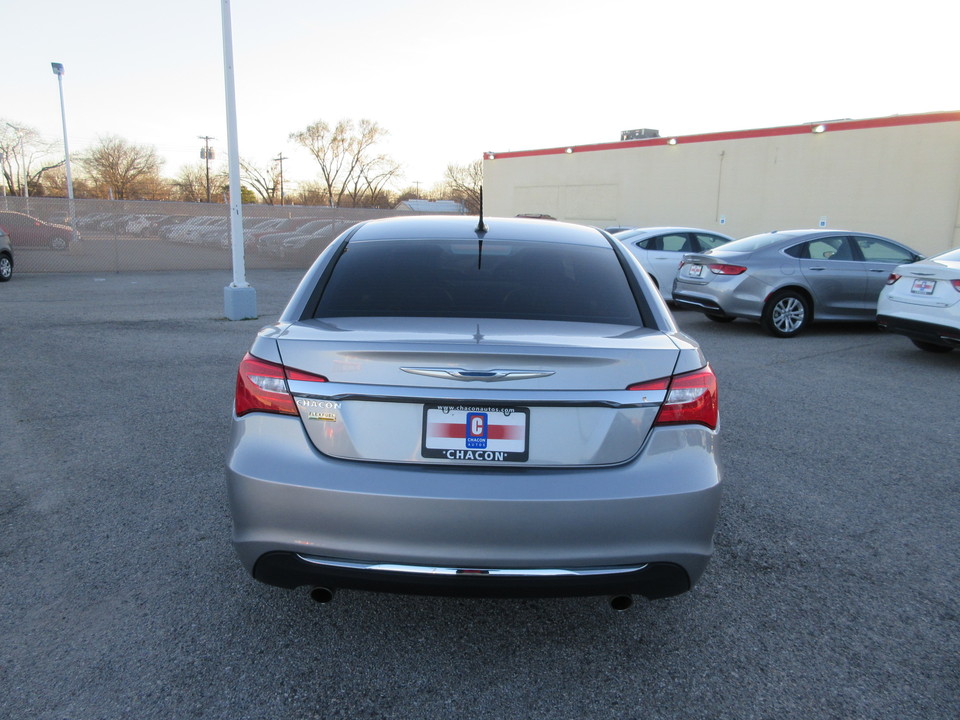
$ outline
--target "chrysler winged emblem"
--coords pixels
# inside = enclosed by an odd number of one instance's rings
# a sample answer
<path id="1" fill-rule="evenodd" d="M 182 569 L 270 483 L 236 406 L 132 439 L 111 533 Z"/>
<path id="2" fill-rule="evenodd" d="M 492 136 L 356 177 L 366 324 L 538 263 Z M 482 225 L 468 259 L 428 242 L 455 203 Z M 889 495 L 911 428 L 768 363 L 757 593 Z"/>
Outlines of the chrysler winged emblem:
<path id="1" fill-rule="evenodd" d="M 467 382 L 496 382 L 512 380 L 523 380 L 552 376 L 555 371 L 521 370 L 515 370 L 497 369 L 480 371 L 457 368 L 424 368 L 402 367 L 402 371 L 412 374 L 441 379 L 449 379 Z"/>

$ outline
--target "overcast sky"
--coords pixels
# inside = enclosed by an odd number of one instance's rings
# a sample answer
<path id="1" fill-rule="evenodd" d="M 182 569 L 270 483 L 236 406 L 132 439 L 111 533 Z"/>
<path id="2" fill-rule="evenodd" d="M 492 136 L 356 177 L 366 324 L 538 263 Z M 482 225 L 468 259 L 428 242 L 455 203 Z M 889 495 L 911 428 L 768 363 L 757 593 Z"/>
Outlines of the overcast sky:
<path id="1" fill-rule="evenodd" d="M 316 179 L 316 166 L 287 136 L 318 120 L 372 118 L 391 133 L 383 149 L 404 167 L 406 183 L 428 187 L 441 179 L 448 163 L 466 164 L 488 151 L 520 150 L 618 141 L 620 130 L 648 127 L 673 135 L 791 125 L 818 120 L 960 110 L 957 51 L 960 5 L 942 0 L 914 0 L 908 4 L 842 0 L 805 3 L 749 0 L 649 2 L 641 0 L 394 0 L 233 0 L 231 7 L 241 156 L 263 166 L 283 152 L 285 176 L 292 180 Z M 32 126 L 52 141 L 61 139 L 59 95 L 50 62 L 62 62 L 70 149 L 77 154 L 107 134 L 155 147 L 165 159 L 164 175 L 175 176 L 182 165 L 199 162 L 200 135 L 214 136 L 219 161 L 227 154 L 220 0 L 0 0 L 4 69 L 0 83 L 0 120 Z"/>

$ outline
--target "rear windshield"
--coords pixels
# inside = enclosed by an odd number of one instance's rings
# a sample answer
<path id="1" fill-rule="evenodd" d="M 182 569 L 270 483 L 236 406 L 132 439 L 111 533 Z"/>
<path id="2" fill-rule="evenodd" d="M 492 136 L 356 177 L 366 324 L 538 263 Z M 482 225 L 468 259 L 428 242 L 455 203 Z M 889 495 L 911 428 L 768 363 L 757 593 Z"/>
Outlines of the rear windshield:
<path id="1" fill-rule="evenodd" d="M 481 249 L 477 240 L 426 239 L 422 240 L 367 240 L 350 242 L 330 273 L 314 314 L 317 318 L 350 317 L 438 317 L 513 318 L 643 325 L 637 302 L 618 257 L 611 247 L 523 241 L 485 240 Z"/>
<path id="2" fill-rule="evenodd" d="M 786 239 L 797 236 L 797 233 L 781 232 L 776 233 L 765 233 L 744 238 L 724 244 L 717 249 L 726 252 L 752 252 Z"/>
<path id="3" fill-rule="evenodd" d="M 947 251 L 941 254 L 937 255 L 929 259 L 934 259 L 940 261 L 960 261 L 960 248 L 949 251 Z"/>

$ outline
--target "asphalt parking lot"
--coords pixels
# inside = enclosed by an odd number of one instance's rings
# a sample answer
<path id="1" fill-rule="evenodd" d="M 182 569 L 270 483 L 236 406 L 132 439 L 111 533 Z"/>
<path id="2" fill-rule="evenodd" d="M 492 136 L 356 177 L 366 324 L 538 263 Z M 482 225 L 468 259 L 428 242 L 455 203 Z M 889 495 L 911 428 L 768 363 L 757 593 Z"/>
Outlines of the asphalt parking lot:
<path id="1" fill-rule="evenodd" d="M 688 311 L 676 314 L 681 327 L 699 340 L 719 376 L 725 489 L 715 559 L 693 593 L 613 612 L 603 599 L 481 600 L 406 597 L 342 591 L 330 605 L 316 605 L 300 592 L 267 587 L 247 577 L 233 553 L 222 469 L 236 365 L 259 326 L 275 320 L 301 275 L 296 271 L 261 270 L 249 274 L 258 296 L 259 321 L 222 320 L 225 272 L 18 275 L 0 287 L 0 699 L 0 718 L 49 720 L 143 718 L 644 718 L 834 718 L 952 720 L 960 716 L 960 514 L 957 501 L 960 352 L 933 356 L 867 325 L 813 326 L 799 338 L 778 341 L 746 321 L 720 325 Z"/>

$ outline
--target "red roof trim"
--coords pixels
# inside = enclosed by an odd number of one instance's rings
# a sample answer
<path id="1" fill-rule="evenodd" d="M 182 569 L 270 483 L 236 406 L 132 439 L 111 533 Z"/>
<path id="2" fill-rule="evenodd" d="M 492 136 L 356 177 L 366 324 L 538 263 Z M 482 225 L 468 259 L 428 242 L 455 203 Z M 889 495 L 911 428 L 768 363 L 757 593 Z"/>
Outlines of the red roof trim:
<path id="1" fill-rule="evenodd" d="M 652 138 L 647 139 L 511 152 L 489 152 L 484 154 L 485 159 L 500 159 L 598 151 L 722 141 L 809 134 L 818 126 L 824 126 L 824 132 L 832 132 L 951 122 L 960 122 L 960 112 L 942 112 L 856 120 L 839 120 L 791 126 L 680 136 Z"/>

